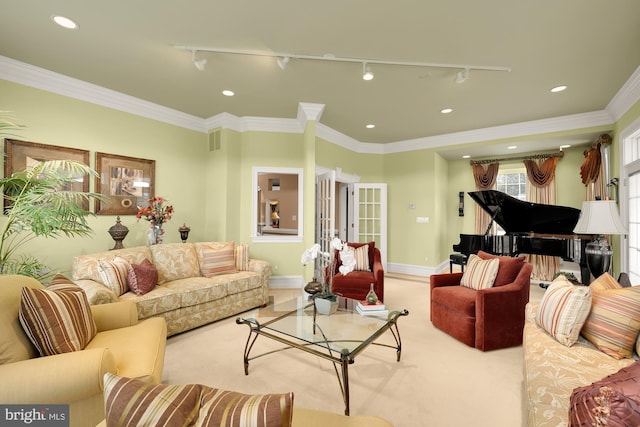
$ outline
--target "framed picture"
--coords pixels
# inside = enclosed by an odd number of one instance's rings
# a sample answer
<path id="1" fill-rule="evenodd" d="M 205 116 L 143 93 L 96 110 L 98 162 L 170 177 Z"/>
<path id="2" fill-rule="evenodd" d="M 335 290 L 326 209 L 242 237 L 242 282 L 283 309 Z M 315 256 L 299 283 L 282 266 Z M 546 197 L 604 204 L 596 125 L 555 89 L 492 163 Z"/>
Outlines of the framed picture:
<path id="1" fill-rule="evenodd" d="M 137 206 L 144 206 L 154 194 L 155 160 L 150 160 L 96 152 L 96 170 L 100 176 L 96 179 L 96 191 L 104 196 L 105 200 L 96 202 L 96 214 L 103 215 L 136 215 L 138 210 Z"/>
<path id="2" fill-rule="evenodd" d="M 4 176 L 9 177 L 14 173 L 23 170 L 40 162 L 52 160 L 72 160 L 89 166 L 89 151 L 85 150 L 58 146 L 24 141 L 9 139 L 5 139 L 4 149 L 5 151 L 5 159 Z M 69 184 L 68 190 L 87 192 L 89 191 L 89 178 L 85 175 L 82 180 Z M 83 208 L 89 211 L 89 202 L 87 200 L 83 202 Z M 4 208 L 7 208 L 8 200 L 4 199 Z"/>

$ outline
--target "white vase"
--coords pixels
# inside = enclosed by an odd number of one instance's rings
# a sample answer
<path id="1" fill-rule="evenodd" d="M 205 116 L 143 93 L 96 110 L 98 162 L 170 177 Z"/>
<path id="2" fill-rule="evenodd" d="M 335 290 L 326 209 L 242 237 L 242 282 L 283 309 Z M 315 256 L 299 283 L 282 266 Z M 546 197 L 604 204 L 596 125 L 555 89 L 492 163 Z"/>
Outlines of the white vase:
<path id="1" fill-rule="evenodd" d="M 319 298 L 315 298 L 315 306 L 318 313 L 324 315 L 330 315 L 336 312 L 338 307 L 338 301 L 332 301 L 327 299 Z"/>

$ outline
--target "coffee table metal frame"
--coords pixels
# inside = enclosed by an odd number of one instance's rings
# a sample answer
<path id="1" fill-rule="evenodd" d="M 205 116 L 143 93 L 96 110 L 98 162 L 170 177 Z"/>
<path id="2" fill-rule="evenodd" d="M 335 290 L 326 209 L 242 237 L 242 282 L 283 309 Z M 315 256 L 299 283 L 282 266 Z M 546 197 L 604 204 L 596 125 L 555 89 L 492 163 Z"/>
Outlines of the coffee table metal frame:
<path id="1" fill-rule="evenodd" d="M 385 320 L 380 319 L 380 327 L 376 330 L 365 340 L 355 340 L 341 339 L 333 341 L 326 336 L 316 321 L 318 316 L 314 302 L 304 302 L 304 307 L 298 307 L 263 323 L 254 318 L 237 317 L 236 324 L 246 324 L 250 329 L 249 335 L 246 342 L 243 356 L 245 376 L 249 373 L 249 362 L 260 357 L 288 349 L 295 348 L 328 360 L 333 364 L 345 405 L 345 415 L 349 415 L 350 405 L 348 366 L 354 363 L 356 356 L 371 344 L 396 349 L 396 361 L 400 361 L 402 348 L 400 335 L 397 323 L 398 318 L 409 315 L 408 310 L 390 311 Z M 313 307 L 313 316 L 303 316 L 312 319 L 312 332 L 320 338 L 312 342 L 285 332 L 278 331 L 277 328 L 269 328 L 275 323 L 287 317 L 296 316 L 299 312 L 307 310 Z M 285 347 L 263 353 L 249 357 L 258 336 L 264 336 L 285 345 Z M 388 330 L 392 333 L 396 346 L 374 342 Z M 350 343 L 359 343 L 354 349 L 350 350 L 344 347 L 339 353 L 329 345 L 333 342 Z M 355 300 L 339 297 L 339 307 L 350 307 L 348 311 L 355 310 Z"/>

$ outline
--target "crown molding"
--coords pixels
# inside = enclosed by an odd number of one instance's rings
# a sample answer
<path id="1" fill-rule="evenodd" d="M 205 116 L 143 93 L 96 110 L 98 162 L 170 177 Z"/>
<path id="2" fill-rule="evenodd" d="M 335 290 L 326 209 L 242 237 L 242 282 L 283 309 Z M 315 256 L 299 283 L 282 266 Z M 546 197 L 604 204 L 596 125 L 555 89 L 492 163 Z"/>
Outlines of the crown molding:
<path id="1" fill-rule="evenodd" d="M 415 139 L 384 144 L 384 154 L 419 150 L 495 140 L 576 129 L 607 125 L 611 125 L 615 122 L 608 112 L 603 110 L 594 112 L 557 117 L 549 119 L 544 119 L 486 128 Z"/>
<path id="2" fill-rule="evenodd" d="M 612 116 L 615 121 L 619 120 L 624 114 L 640 100 L 640 66 L 639 66 L 614 97 L 609 103 L 605 109 Z"/>
<path id="3" fill-rule="evenodd" d="M 205 121 L 201 118 L 191 115 L 96 85 L 2 56 L 0 56 L 0 78 L 16 83 L 106 107 L 170 124 L 200 132 L 206 132 Z"/>
<path id="4" fill-rule="evenodd" d="M 324 110 L 324 104 L 299 103 L 297 118 L 238 117 L 228 113 L 223 113 L 204 119 L 111 90 L 0 55 L 0 78 L 5 80 L 151 119 L 196 131 L 206 133 L 217 128 L 228 128 L 239 132 L 256 131 L 295 133 L 303 133 L 307 120 L 319 120 Z M 316 127 L 316 136 L 354 152 L 370 154 L 384 154 L 433 148 L 569 130 L 612 124 L 617 120 L 640 99 L 640 66 L 629 79 L 607 106 L 605 110 L 460 132 L 381 144 L 361 142 L 320 123 Z"/>

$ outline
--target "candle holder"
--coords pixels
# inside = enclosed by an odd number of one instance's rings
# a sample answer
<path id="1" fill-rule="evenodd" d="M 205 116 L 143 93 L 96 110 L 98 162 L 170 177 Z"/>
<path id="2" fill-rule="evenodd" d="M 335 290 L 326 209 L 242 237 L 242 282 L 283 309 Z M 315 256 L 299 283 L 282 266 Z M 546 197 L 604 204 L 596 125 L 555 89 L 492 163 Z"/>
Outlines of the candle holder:
<path id="1" fill-rule="evenodd" d="M 180 236 L 183 243 L 186 243 L 190 231 L 190 227 L 186 226 L 186 223 L 183 223 L 183 227 L 182 225 L 179 229 Z"/>

